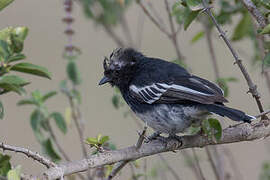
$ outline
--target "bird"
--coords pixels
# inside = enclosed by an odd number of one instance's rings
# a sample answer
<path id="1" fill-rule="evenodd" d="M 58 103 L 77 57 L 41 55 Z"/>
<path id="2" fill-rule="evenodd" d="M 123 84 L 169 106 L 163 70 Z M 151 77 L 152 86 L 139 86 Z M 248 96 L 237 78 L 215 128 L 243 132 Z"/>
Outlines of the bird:
<path id="1" fill-rule="evenodd" d="M 177 133 L 184 133 L 192 124 L 199 124 L 211 114 L 215 114 L 227 117 L 234 121 L 241 121 L 249 123 L 256 118 L 239 110 L 225 106 L 224 103 L 228 102 L 224 95 L 223 90 L 216 84 L 190 73 L 184 68 L 175 63 L 156 58 L 146 56 L 139 52 L 131 48 L 117 48 L 111 53 L 109 58 L 105 57 L 103 63 L 104 73 L 104 77 L 100 80 L 99 85 L 108 83 L 119 88 L 123 98 L 134 113 L 143 121 L 155 131 L 150 137 L 154 139 L 164 133 L 173 138 L 178 137 Z"/>

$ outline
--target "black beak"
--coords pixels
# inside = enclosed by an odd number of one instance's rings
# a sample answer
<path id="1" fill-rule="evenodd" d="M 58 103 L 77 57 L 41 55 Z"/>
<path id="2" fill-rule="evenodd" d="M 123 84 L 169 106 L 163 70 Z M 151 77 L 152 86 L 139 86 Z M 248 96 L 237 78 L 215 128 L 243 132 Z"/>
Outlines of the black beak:
<path id="1" fill-rule="evenodd" d="M 100 81 L 98 85 L 102 85 L 106 83 L 111 81 L 111 79 L 105 76 L 100 80 Z"/>

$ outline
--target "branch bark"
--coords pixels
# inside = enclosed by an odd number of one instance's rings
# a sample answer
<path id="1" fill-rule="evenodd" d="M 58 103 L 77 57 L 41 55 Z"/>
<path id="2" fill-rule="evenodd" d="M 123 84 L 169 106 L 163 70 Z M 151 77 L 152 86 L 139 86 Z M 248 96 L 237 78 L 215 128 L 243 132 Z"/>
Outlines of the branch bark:
<path id="1" fill-rule="evenodd" d="M 244 141 L 251 141 L 256 139 L 267 138 L 270 134 L 270 126 L 265 126 L 263 122 L 259 122 L 252 125 L 244 123 L 229 127 L 223 130 L 223 135 L 220 141 L 218 142 L 211 140 L 207 137 L 201 135 L 183 136 L 181 142 L 171 139 L 166 139 L 166 143 L 156 140 L 149 143 L 143 144 L 140 149 L 137 149 L 136 146 L 133 146 L 113 151 L 109 151 L 92 156 L 86 159 L 71 162 L 62 164 L 56 167 L 53 167 L 44 172 L 40 177 L 42 179 L 55 179 L 71 174 L 88 170 L 89 168 L 93 168 L 122 161 L 138 159 L 144 157 L 164 152 L 179 150 L 189 148 L 199 147 L 203 147 L 208 145 L 223 144 L 239 142 Z"/>
<path id="2" fill-rule="evenodd" d="M 24 154 L 28 157 L 29 157 L 35 160 L 44 165 L 48 168 L 57 167 L 57 165 L 48 159 L 40 155 L 39 153 L 31 151 L 25 148 L 9 145 L 2 143 L 0 143 L 0 149 L 3 149 L 3 151 L 11 151 Z"/>

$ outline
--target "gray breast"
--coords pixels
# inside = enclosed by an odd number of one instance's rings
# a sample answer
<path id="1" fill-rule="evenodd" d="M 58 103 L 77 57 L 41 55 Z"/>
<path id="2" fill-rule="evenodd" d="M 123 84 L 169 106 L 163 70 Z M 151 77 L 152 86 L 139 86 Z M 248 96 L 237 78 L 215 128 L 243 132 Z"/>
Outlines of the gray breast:
<path id="1" fill-rule="evenodd" d="M 172 134 L 180 133 L 183 132 L 194 123 L 198 123 L 208 115 L 207 111 L 203 110 L 196 106 L 185 106 L 177 104 L 156 104 L 152 109 L 145 111 L 142 113 L 137 113 L 137 116 L 142 119 L 145 123 L 156 131 L 163 133 Z"/>

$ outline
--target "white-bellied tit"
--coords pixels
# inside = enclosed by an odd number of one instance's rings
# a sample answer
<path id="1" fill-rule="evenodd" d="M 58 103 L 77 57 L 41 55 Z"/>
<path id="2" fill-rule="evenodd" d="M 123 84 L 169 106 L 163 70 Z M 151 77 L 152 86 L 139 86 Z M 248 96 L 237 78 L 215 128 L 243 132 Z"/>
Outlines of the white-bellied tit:
<path id="1" fill-rule="evenodd" d="M 199 123 L 212 113 L 227 117 L 235 121 L 241 121 L 250 123 L 255 117 L 249 115 L 239 110 L 227 107 L 223 103 L 229 102 L 225 98 L 222 89 L 213 83 L 197 76 L 191 74 L 182 67 L 174 63 L 168 62 L 162 59 L 147 57 L 131 48 L 120 48 L 113 51 L 109 58 L 105 58 L 103 63 L 104 71 L 104 76 L 98 85 L 109 83 L 113 86 L 117 86 L 126 102 L 135 114 L 149 126 L 155 130 L 157 135 L 165 133 L 172 137 L 176 137 L 176 134 L 183 132 L 194 123 Z"/>

